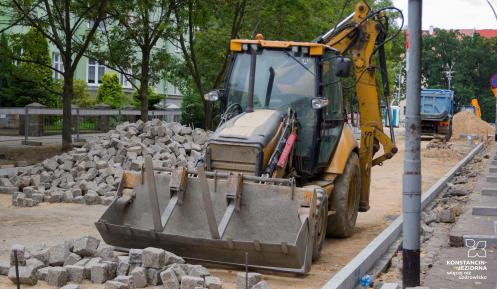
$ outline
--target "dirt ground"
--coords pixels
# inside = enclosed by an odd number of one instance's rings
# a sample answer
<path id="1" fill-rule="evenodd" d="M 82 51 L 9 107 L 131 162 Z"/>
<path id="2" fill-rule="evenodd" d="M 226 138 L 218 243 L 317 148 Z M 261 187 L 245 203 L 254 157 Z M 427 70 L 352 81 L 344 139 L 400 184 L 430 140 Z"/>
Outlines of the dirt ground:
<path id="1" fill-rule="evenodd" d="M 19 161 L 26 161 L 28 165 L 38 163 L 44 160 L 53 156 L 61 153 L 61 144 L 45 144 L 42 146 L 32 146 L 28 147 L 22 146 L 9 146 L 0 144 L 0 165 L 15 165 Z"/>
<path id="2" fill-rule="evenodd" d="M 370 197 L 370 204 L 371 208 L 368 212 L 359 214 L 355 232 L 352 237 L 345 239 L 327 239 L 318 262 L 313 263 L 310 273 L 305 277 L 297 277 L 265 274 L 265 279 L 272 289 L 297 288 L 309 289 L 314 288 L 320 288 L 338 271 L 345 265 L 401 213 L 402 193 L 402 181 L 404 146 L 403 137 L 398 137 L 397 144 L 399 151 L 393 159 L 385 162 L 383 166 L 373 167 Z M 422 141 L 422 188 L 424 192 L 454 166 L 472 147 L 460 142 L 453 143 L 453 150 L 426 150 L 427 141 Z M 216 270 L 209 270 L 215 275 L 221 278 L 228 285 L 233 284 L 236 276 L 236 271 Z M 234 287 L 225 286 L 229 289 Z"/>
<path id="3" fill-rule="evenodd" d="M 321 259 L 313 265 L 309 274 L 304 277 L 265 274 L 265 279 L 273 289 L 294 288 L 321 288 L 331 276 L 346 264 L 397 216 L 401 213 L 401 199 L 404 145 L 402 136 L 397 141 L 399 151 L 394 158 L 374 168 L 372 173 L 370 210 L 359 215 L 355 234 L 349 239 L 328 239 L 322 251 Z M 40 206 L 31 208 L 15 208 L 10 205 L 10 196 L 0 195 L 0 261 L 8 258 L 8 250 L 13 243 L 19 243 L 28 246 L 34 244 L 45 243 L 49 245 L 65 240 L 89 234 L 99 236 L 92 223 L 98 219 L 105 208 L 101 206 L 83 206 L 75 204 L 44 204 Z M 425 191 L 457 163 L 471 147 L 459 142 L 454 144 L 452 151 L 425 151 L 427 141 L 423 141 L 422 160 L 423 191 Z M 237 270 L 212 268 L 208 268 L 214 276 L 220 277 L 223 281 L 223 288 L 233 288 Z M 0 287 L 8 289 L 16 287 L 5 277 L 0 277 Z M 81 288 L 92 289 L 103 288 L 103 286 L 86 283 Z M 53 288 L 46 286 L 45 282 L 41 282 L 35 288 Z"/>

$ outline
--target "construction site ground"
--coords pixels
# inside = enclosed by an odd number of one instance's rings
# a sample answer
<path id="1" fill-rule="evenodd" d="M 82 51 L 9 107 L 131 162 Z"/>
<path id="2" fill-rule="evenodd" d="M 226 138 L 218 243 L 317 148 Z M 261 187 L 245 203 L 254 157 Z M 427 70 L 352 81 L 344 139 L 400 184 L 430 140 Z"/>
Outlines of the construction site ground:
<path id="1" fill-rule="evenodd" d="M 469 200 L 462 208 L 463 212 L 454 224 L 448 228 L 448 232 L 439 229 L 443 235 L 441 239 L 445 245 L 440 248 L 431 268 L 422 278 L 422 284 L 431 288 L 449 288 L 454 289 L 477 288 L 495 288 L 497 267 L 497 256 L 496 227 L 497 217 L 494 213 L 497 206 L 497 199 L 495 193 L 488 195 L 482 192 L 489 189 L 496 190 L 497 183 L 487 181 L 487 177 L 495 175 L 495 165 L 489 164 L 497 158 L 495 146 L 491 146 L 489 150 L 490 158 L 481 163 L 480 179 L 473 183 Z M 474 210 L 481 208 L 490 208 L 493 212 L 475 213 Z M 463 240 L 465 244 L 457 244 L 457 240 Z"/>
<path id="2" fill-rule="evenodd" d="M 269 284 L 271 288 L 320 288 L 333 274 L 339 270 L 373 239 L 397 216 L 401 213 L 401 201 L 404 145 L 403 137 L 399 136 L 397 140 L 399 151 L 394 158 L 374 168 L 372 173 L 370 210 L 366 213 L 359 214 L 355 233 L 351 238 L 343 239 L 327 239 L 322 252 L 321 258 L 318 262 L 314 263 L 310 272 L 307 276 L 297 276 L 264 272 L 264 278 Z M 105 209 L 104 205 L 86 206 L 75 204 L 53 204 L 43 203 L 39 206 L 28 208 L 20 208 L 11 206 L 11 195 L 0 195 L 0 260 L 8 260 L 9 250 L 12 244 L 17 243 L 29 246 L 36 244 L 44 243 L 48 245 L 54 245 L 62 241 L 87 235 L 99 236 L 93 223 L 99 218 Z M 463 141 L 453 141 L 451 149 L 425 149 L 428 141 L 424 140 L 422 144 L 422 187 L 424 192 L 456 164 L 473 146 Z M 211 273 L 223 280 L 223 288 L 234 288 L 237 268 L 214 268 L 207 265 Z M 15 288 L 15 285 L 3 275 L 0 279 L 0 288 Z M 104 286 L 90 283 L 86 280 L 81 287 L 91 289 L 103 288 Z M 44 282 L 39 282 L 36 288 L 52 288 Z"/>

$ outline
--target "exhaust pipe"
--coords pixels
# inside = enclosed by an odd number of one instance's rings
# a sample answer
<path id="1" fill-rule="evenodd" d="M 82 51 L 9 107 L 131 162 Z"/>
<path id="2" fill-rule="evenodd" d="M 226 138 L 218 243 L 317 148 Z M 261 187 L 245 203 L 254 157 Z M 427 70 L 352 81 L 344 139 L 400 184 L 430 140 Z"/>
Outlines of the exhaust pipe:
<path id="1" fill-rule="evenodd" d="M 250 66 L 249 85 L 248 90 L 247 103 L 246 112 L 253 112 L 254 110 L 254 91 L 255 79 L 256 65 L 257 45 L 253 43 L 250 47 L 251 59 Z"/>

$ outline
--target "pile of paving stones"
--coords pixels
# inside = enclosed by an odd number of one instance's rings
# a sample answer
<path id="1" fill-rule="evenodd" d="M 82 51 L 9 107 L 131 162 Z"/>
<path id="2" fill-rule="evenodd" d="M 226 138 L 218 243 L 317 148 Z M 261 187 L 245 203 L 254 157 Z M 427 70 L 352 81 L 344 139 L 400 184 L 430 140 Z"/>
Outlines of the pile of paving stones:
<path id="1" fill-rule="evenodd" d="M 166 123 L 158 119 L 146 122 L 124 123 L 104 135 L 88 139 L 84 146 L 63 154 L 55 156 L 29 168 L 23 172 L 0 178 L 0 192 L 8 192 L 12 194 L 12 204 L 21 207 L 29 207 L 37 205 L 41 202 L 71 202 L 91 205 L 96 204 L 110 204 L 115 197 L 117 188 L 121 178 L 123 170 L 140 170 L 144 162 L 144 156 L 150 154 L 153 158 L 153 166 L 158 167 L 172 167 L 180 165 L 193 169 L 202 155 L 203 146 L 208 141 L 209 133 L 201 129 L 195 129 L 176 123 Z"/>
<path id="2" fill-rule="evenodd" d="M 46 281 L 48 285 L 70 289 L 79 288 L 78 284 L 85 280 L 89 280 L 94 283 L 105 284 L 105 289 L 121 289 L 142 288 L 161 285 L 168 289 L 222 289 L 222 282 L 219 278 L 212 276 L 206 268 L 200 265 L 186 264 L 183 258 L 162 249 L 150 247 L 143 249 L 130 249 L 128 255 L 120 255 L 110 246 L 91 236 L 86 236 L 79 239 L 68 241 L 52 247 L 38 246 L 27 250 L 23 245 L 13 245 L 11 249 L 10 264 L 0 265 L 0 275 L 7 275 L 12 282 L 16 284 L 15 257 L 17 256 L 20 284 L 35 285 L 39 280 Z M 260 273 L 248 273 L 248 287 L 245 286 L 246 273 L 239 273 L 236 282 L 236 289 L 248 288 L 261 289 L 268 288 L 267 282 L 263 281 Z"/>

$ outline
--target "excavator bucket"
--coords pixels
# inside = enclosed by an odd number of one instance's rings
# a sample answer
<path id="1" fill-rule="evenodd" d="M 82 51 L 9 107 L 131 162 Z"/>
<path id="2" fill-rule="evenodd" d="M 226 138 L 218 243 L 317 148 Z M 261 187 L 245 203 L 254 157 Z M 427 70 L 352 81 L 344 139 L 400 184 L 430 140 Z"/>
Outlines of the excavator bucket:
<path id="1" fill-rule="evenodd" d="M 313 240 L 316 218 L 316 190 L 296 187 L 292 179 L 269 179 L 232 173 L 205 172 L 202 166 L 193 173 L 181 167 L 175 169 L 153 168 L 151 158 L 146 158 L 143 172 L 125 172 L 118 190 L 118 196 L 95 224 L 105 243 L 123 248 L 132 248 L 159 247 L 190 260 L 204 261 L 235 265 L 248 265 L 253 267 L 297 273 L 307 273 L 311 266 Z"/>

